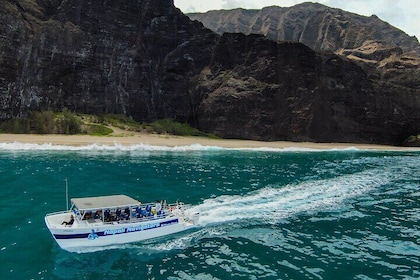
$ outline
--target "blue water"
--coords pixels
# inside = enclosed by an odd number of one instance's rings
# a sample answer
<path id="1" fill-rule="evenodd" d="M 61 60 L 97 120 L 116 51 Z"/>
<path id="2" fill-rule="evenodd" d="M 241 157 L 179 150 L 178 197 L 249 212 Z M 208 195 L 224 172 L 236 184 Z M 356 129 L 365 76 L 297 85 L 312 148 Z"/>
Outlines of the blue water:
<path id="1" fill-rule="evenodd" d="M 129 148 L 92 146 L 75 148 L 30 145 L 2 144 L 0 148 L 0 279 L 420 279 L 420 152 L 394 152 L 362 151 L 351 149 L 338 151 L 272 150 L 226 150 L 201 146 L 178 149 L 137 146 Z M 44 225 L 43 217 L 47 213 L 66 209 L 64 178 L 68 179 L 70 197 L 122 194 L 126 194 L 145 202 L 163 199 L 173 202 L 178 200 L 192 204 L 194 212 L 200 212 L 199 227 L 193 230 L 145 242 L 94 249 L 81 253 L 70 253 L 60 249 Z"/>

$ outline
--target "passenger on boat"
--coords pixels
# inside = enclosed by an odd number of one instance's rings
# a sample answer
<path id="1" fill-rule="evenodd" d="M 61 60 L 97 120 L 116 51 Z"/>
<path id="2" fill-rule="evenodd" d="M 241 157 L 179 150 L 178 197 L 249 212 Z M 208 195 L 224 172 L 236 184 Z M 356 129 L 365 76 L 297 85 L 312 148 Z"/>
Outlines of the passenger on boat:
<path id="1" fill-rule="evenodd" d="M 67 225 L 65 226 L 70 225 L 71 226 L 74 222 L 74 217 L 72 214 L 71 217 L 69 221 L 67 222 L 68 221 L 64 221 L 60 224 L 63 225 Z"/>
<path id="2" fill-rule="evenodd" d="M 86 220 L 88 220 L 92 219 L 92 211 L 89 210 L 87 211 L 86 212 L 83 219 Z"/>
<path id="3" fill-rule="evenodd" d="M 110 210 L 108 209 L 107 208 L 104 212 L 104 219 L 106 222 L 110 222 L 111 220 Z"/>
<path id="4" fill-rule="evenodd" d="M 160 202 L 161 201 L 157 200 L 155 206 L 156 214 L 159 215 L 161 214 L 162 207 Z"/>
<path id="5" fill-rule="evenodd" d="M 145 206 L 144 215 L 145 216 L 147 217 L 151 215 L 152 208 L 150 204 L 149 204 Z"/>
<path id="6" fill-rule="evenodd" d="M 119 208 L 118 207 L 115 213 L 116 215 L 116 219 L 119 220 L 121 219 L 121 209 Z"/>
<path id="7" fill-rule="evenodd" d="M 97 210 L 95 213 L 94 218 L 97 219 L 102 219 L 102 211 L 101 210 Z"/>
<path id="8" fill-rule="evenodd" d="M 142 218 L 143 216 L 143 212 L 142 210 L 138 205 L 135 210 L 136 213 L 135 214 L 137 218 Z"/>
<path id="9" fill-rule="evenodd" d="M 130 211 L 128 207 L 126 208 L 125 209 L 123 215 L 122 213 L 122 218 L 126 219 L 127 221 L 130 217 Z"/>

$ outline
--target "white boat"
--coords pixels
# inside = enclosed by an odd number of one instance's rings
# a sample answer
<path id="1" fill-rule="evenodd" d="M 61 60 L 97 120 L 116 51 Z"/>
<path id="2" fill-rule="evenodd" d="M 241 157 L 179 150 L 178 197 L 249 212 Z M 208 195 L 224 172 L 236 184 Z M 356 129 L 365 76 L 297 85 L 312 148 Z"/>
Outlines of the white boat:
<path id="1" fill-rule="evenodd" d="M 71 210 L 47 214 L 45 218 L 46 225 L 53 237 L 61 248 L 68 251 L 80 251 L 86 247 L 106 246 L 116 244 L 122 244 L 140 241 L 176 233 L 189 229 L 195 226 L 198 218 L 198 213 L 188 218 L 184 211 L 189 207 L 183 203 L 167 204 L 165 201 L 161 202 L 143 204 L 137 200 L 125 195 L 114 195 L 108 196 L 77 198 L 71 199 Z"/>

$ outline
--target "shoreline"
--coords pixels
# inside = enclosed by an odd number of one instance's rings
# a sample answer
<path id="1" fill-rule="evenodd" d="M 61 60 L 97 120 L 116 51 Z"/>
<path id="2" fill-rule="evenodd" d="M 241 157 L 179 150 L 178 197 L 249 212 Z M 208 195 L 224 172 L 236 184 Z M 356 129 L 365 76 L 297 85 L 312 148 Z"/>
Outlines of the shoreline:
<path id="1" fill-rule="evenodd" d="M 74 135 L 68 135 L 50 134 L 46 135 L 28 134 L 0 134 L 0 143 L 4 143 L 9 144 L 13 143 L 30 144 L 36 144 L 40 145 L 45 144 L 67 146 L 78 146 L 99 145 L 110 146 L 121 145 L 125 146 L 142 145 L 174 147 L 178 147 L 196 145 L 236 149 L 258 148 L 285 149 L 291 148 L 323 150 L 355 148 L 361 150 L 401 151 L 420 151 L 420 147 L 405 147 L 370 144 L 342 143 L 324 143 L 302 142 L 276 141 L 270 142 L 249 140 L 227 139 L 215 139 L 200 137 L 151 134 L 129 132 L 129 134 L 122 134 L 106 136 Z"/>

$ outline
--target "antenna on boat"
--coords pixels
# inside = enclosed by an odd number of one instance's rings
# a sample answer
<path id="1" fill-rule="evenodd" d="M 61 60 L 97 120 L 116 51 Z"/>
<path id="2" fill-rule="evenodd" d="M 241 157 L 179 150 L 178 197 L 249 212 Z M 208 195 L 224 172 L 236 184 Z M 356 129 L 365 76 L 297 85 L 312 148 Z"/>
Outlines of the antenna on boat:
<path id="1" fill-rule="evenodd" d="M 66 186 L 65 190 L 66 196 L 66 210 L 67 210 L 69 209 L 68 200 L 69 202 L 68 197 L 68 180 L 66 176 L 65 180 L 66 184 L 65 186 Z"/>

